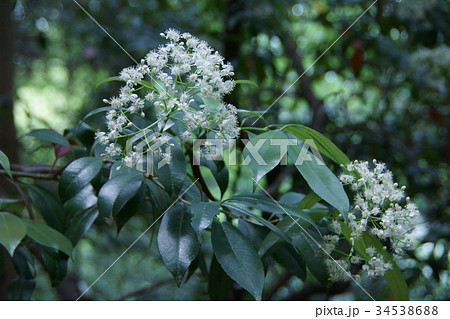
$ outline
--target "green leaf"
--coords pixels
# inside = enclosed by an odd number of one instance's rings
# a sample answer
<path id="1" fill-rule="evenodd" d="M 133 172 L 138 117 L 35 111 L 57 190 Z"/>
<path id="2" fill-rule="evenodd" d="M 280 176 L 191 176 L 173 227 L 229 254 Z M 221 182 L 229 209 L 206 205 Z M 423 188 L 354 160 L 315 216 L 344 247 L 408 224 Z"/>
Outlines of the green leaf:
<path id="1" fill-rule="evenodd" d="M 217 202 L 194 202 L 191 207 L 191 212 L 193 216 L 191 223 L 192 227 L 198 234 L 200 233 L 209 226 L 213 217 L 220 213 L 220 204 Z"/>
<path id="2" fill-rule="evenodd" d="M 218 261 L 226 273 L 241 286 L 249 292 L 257 300 L 261 300 L 264 283 L 264 272 L 262 263 L 254 247 L 244 235 L 236 228 L 227 222 L 220 223 L 217 218 L 213 218 L 211 237 L 214 253 Z"/>
<path id="3" fill-rule="evenodd" d="M 65 218 L 65 212 L 63 206 L 58 198 L 54 194 L 47 190 L 37 185 L 25 184 L 26 190 L 29 198 L 32 202 L 37 208 L 48 225 L 53 228 L 61 232 L 64 230 Z"/>
<path id="4" fill-rule="evenodd" d="M 328 281 L 328 274 L 326 265 L 325 261 L 327 256 L 321 247 L 323 246 L 323 242 L 320 236 L 306 229 L 306 233 L 305 231 L 299 232 L 292 236 L 293 238 L 293 245 L 299 249 L 304 256 L 308 256 L 305 258 L 305 262 L 309 270 L 314 277 L 320 282 L 325 285 Z"/>
<path id="5" fill-rule="evenodd" d="M 369 247 L 374 247 L 378 253 L 382 255 L 386 261 L 391 263 L 392 269 L 386 271 L 384 276 L 391 290 L 396 296 L 398 300 L 409 300 L 409 291 L 408 286 L 402 273 L 393 259 L 391 254 L 387 250 L 383 249 L 383 244 L 375 237 L 366 231 L 359 237 L 355 239 L 355 249 L 365 260 L 370 259 L 370 257 L 365 250 Z M 350 238 L 351 231 L 345 223 L 341 223 L 342 232 L 348 241 Z"/>
<path id="6" fill-rule="evenodd" d="M 10 169 L 10 163 L 8 158 L 5 153 L 3 153 L 0 149 L 0 164 L 11 179 L 13 178 Z"/>
<path id="7" fill-rule="evenodd" d="M 94 116 L 103 112 L 106 112 L 112 109 L 112 107 L 99 107 L 101 108 L 97 108 L 91 111 L 87 114 L 84 117 L 81 121 L 80 124 L 84 122 L 88 119 Z"/>
<path id="8" fill-rule="evenodd" d="M 150 196 L 155 207 L 159 212 L 161 215 L 168 208 L 172 205 L 173 201 L 166 192 L 159 187 L 152 181 L 151 181 L 147 179 L 145 181 L 146 185 L 149 190 Z"/>
<path id="9" fill-rule="evenodd" d="M 72 147 L 66 138 L 60 134 L 55 131 L 47 129 L 37 129 L 39 130 L 34 130 L 28 133 L 23 135 L 22 137 L 29 136 L 33 137 L 59 145 L 60 145 L 64 146 L 68 148 L 72 148 Z"/>
<path id="10" fill-rule="evenodd" d="M 50 277 L 51 281 L 52 287 L 58 286 L 64 279 L 67 273 L 67 265 L 68 257 L 64 254 L 47 249 L 46 251 L 43 251 L 42 256 L 43 260 L 45 263 L 45 268 Z"/>
<path id="11" fill-rule="evenodd" d="M 276 261 L 287 270 L 299 278 L 304 281 L 306 278 L 306 265 L 304 260 L 302 256 L 293 246 L 289 244 L 285 244 L 274 252 L 272 255 L 275 261 Z"/>
<path id="12" fill-rule="evenodd" d="M 95 220 L 98 216 L 98 209 L 95 207 L 91 207 L 84 210 L 77 212 L 74 217 L 70 220 L 68 228 L 65 232 L 65 236 L 71 241 L 74 246 L 91 227 Z"/>
<path id="13" fill-rule="evenodd" d="M 321 200 L 320 196 L 319 196 L 313 192 L 311 192 L 303 198 L 297 207 L 300 209 L 309 209 L 313 207 Z M 319 204 L 317 205 L 320 207 L 324 207 L 323 205 Z"/>
<path id="14" fill-rule="evenodd" d="M 116 220 L 117 233 L 119 233 L 122 228 L 132 217 L 138 213 L 143 210 L 145 197 L 144 193 L 144 189 L 142 186 L 138 191 L 125 205 L 116 215 L 115 222 Z"/>
<path id="15" fill-rule="evenodd" d="M 282 158 L 286 154 L 281 154 L 281 150 L 279 145 L 273 145 L 271 144 L 274 140 L 287 139 L 286 135 L 280 131 L 277 130 L 271 131 L 260 134 L 250 139 L 248 143 L 252 145 L 247 144 L 243 151 L 244 163 L 247 164 L 252 174 L 254 180 L 258 182 L 269 172 L 278 165 Z M 253 149 L 253 154 L 249 149 Z"/>
<path id="16" fill-rule="evenodd" d="M 31 254 L 26 248 L 22 247 L 18 247 L 15 251 L 12 261 L 14 265 L 15 270 L 20 278 L 27 279 L 32 279 L 36 276 L 36 272 L 34 264 L 34 258 Z"/>
<path id="17" fill-rule="evenodd" d="M 258 86 L 255 82 L 248 80 L 235 80 L 234 82 L 237 84 L 249 84 L 255 86 L 257 89 L 258 87 Z"/>
<path id="18" fill-rule="evenodd" d="M 282 204 L 267 196 L 261 194 L 255 193 L 245 193 L 243 194 L 236 195 L 226 200 L 233 202 L 238 202 L 257 209 L 268 212 L 273 213 L 278 216 L 282 216 L 289 215 L 300 218 L 311 225 L 315 226 L 315 224 L 311 218 L 302 210 Z M 252 216 L 256 215 L 252 213 Z"/>
<path id="19" fill-rule="evenodd" d="M 15 301 L 26 301 L 30 300 L 36 285 L 36 281 L 33 279 L 28 279 L 19 278 L 12 280 L 8 287 L 7 298 L 8 300 Z"/>
<path id="20" fill-rule="evenodd" d="M 217 183 L 219 187 L 221 192 L 221 196 L 223 197 L 228 187 L 229 181 L 229 172 L 227 167 L 224 162 L 225 161 L 216 161 L 208 160 L 203 157 L 202 157 L 200 161 L 201 165 L 209 168 Z"/>
<path id="21" fill-rule="evenodd" d="M 182 203 L 178 203 L 168 210 L 163 217 L 158 233 L 157 240 L 159 249 L 163 262 L 174 278 L 179 287 L 183 278 L 190 265 L 197 255 L 200 245 L 197 235 L 191 225 L 191 216 L 186 205 Z"/>
<path id="22" fill-rule="evenodd" d="M 274 225 L 262 217 L 254 213 L 250 210 L 244 207 L 243 207 L 229 203 L 223 203 L 223 206 L 228 208 L 233 212 L 238 214 L 244 217 L 245 216 L 252 218 L 256 220 L 264 225 L 269 229 L 273 231 L 276 235 L 283 239 L 289 242 L 289 238 L 281 231 Z"/>
<path id="23" fill-rule="evenodd" d="M 93 157 L 84 157 L 76 160 L 69 164 L 64 171 L 61 176 L 59 187 L 59 194 L 62 200 L 66 201 L 75 196 L 79 192 L 94 179 L 96 178 L 101 171 L 103 163 L 100 159 Z"/>
<path id="24" fill-rule="evenodd" d="M 312 190 L 323 199 L 331 205 L 340 211 L 346 220 L 349 209 L 349 201 L 342 185 L 339 180 L 326 166 L 322 161 L 320 165 L 316 156 L 309 152 L 303 155 L 300 151 L 301 146 L 288 146 L 288 152 L 290 157 L 296 164 L 295 166 L 305 179 Z M 297 160 L 302 160 L 302 164 L 297 164 Z"/>
<path id="25" fill-rule="evenodd" d="M 26 234 L 26 227 L 21 218 L 6 212 L 0 212 L 0 242 L 6 249 L 11 256 L 13 256 L 15 250 L 19 244 Z"/>
<path id="26" fill-rule="evenodd" d="M 143 179 L 143 175 L 136 171 L 137 172 L 118 175 L 111 179 L 101 187 L 98 197 L 98 205 L 99 213 L 102 218 L 108 218 L 117 215 L 129 200 L 134 197 L 141 187 Z"/>
<path id="27" fill-rule="evenodd" d="M 60 251 L 64 253 L 68 256 L 71 257 L 73 247 L 70 241 L 64 235 L 52 228 L 42 223 L 32 220 L 24 220 L 23 221 L 26 226 L 26 234 L 37 242 L 43 245 Z"/>
<path id="28" fill-rule="evenodd" d="M 310 225 L 310 224 L 301 218 L 286 216 L 278 223 L 276 227 L 278 231 L 284 234 L 284 237 L 276 236 L 279 234 L 274 232 L 267 234 L 263 242 L 259 251 L 259 255 L 264 257 L 270 254 L 278 248 L 282 246 L 283 242 L 281 239 L 288 243 L 292 243 L 292 237 L 298 233 L 304 232 Z"/>
<path id="29" fill-rule="evenodd" d="M 113 81 L 124 81 L 118 76 L 111 76 L 113 77 L 109 77 L 100 81 L 96 84 L 96 88 L 98 88 L 101 84 Z"/>
<path id="30" fill-rule="evenodd" d="M 317 147 L 319 152 L 320 152 L 338 164 L 346 165 L 350 162 L 349 158 L 333 143 L 327 138 L 320 133 L 311 128 L 303 125 L 295 124 L 287 125 L 282 128 L 282 129 L 298 138 L 303 141 L 309 139 L 313 140 Z"/>
<path id="31" fill-rule="evenodd" d="M 176 199 L 180 193 L 186 179 L 187 173 L 187 168 L 186 161 L 183 150 L 176 140 L 172 139 L 171 143 L 175 144 L 171 149 L 171 158 L 170 162 L 158 168 L 158 161 L 155 161 L 155 167 L 156 173 L 161 183 L 165 188 L 167 193 L 171 196 L 172 199 Z"/>
<path id="32" fill-rule="evenodd" d="M 232 288 L 233 284 L 233 280 L 228 276 L 219 263 L 214 255 L 213 255 L 211 263 L 208 284 L 208 294 L 211 300 L 220 301 L 229 300 L 229 294 Z"/>

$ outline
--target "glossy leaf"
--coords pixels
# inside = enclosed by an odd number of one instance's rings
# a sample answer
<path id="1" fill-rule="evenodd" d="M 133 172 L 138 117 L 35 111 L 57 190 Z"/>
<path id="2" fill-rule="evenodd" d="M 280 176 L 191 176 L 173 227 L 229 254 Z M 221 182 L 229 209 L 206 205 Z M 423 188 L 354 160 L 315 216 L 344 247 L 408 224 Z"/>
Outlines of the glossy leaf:
<path id="1" fill-rule="evenodd" d="M 71 146 L 67 139 L 56 131 L 48 129 L 37 129 L 39 130 L 34 130 L 28 133 L 23 135 L 22 137 L 29 136 L 33 137 L 52 143 L 70 148 L 71 148 Z"/>
<path id="2" fill-rule="evenodd" d="M 103 163 L 100 159 L 93 157 L 84 157 L 76 160 L 69 164 L 64 171 L 61 176 L 59 187 L 59 193 L 62 200 L 66 201 L 74 196 L 79 192 L 94 179 L 98 176 L 102 168 Z"/>
<path id="3" fill-rule="evenodd" d="M 193 216 L 192 219 L 191 224 L 194 230 L 198 233 L 200 233 L 209 226 L 213 217 L 220 213 L 220 204 L 217 202 L 194 202 L 191 207 L 191 212 Z"/>
<path id="4" fill-rule="evenodd" d="M 340 211 L 346 220 L 349 209 L 349 201 L 342 185 L 339 180 L 328 168 L 323 162 L 318 162 L 314 154 L 307 152 L 305 155 L 300 152 L 301 147 L 297 146 L 288 146 L 288 152 L 290 157 L 296 164 L 295 166 L 304 178 L 312 190 L 319 196 L 331 205 Z M 304 156 L 305 157 L 300 159 L 301 163 L 297 164 L 298 158 Z"/>
<path id="5" fill-rule="evenodd" d="M 92 207 L 81 211 L 77 212 L 75 216 L 71 220 L 67 229 L 65 232 L 65 236 L 71 241 L 74 246 L 91 227 L 94 222 L 99 215 L 97 207 Z"/>
<path id="6" fill-rule="evenodd" d="M 0 166 L 3 168 L 10 178 L 13 178 L 11 174 L 10 165 L 9 159 L 8 158 L 5 153 L 3 153 L 0 149 Z"/>
<path id="7" fill-rule="evenodd" d="M 172 199 L 176 199 L 180 193 L 186 179 L 187 168 L 185 156 L 183 150 L 176 140 L 172 138 L 172 142 L 174 145 L 171 149 L 171 161 L 158 169 L 159 161 L 155 159 L 155 170 L 158 177 L 161 183 L 165 188 L 167 193 L 171 196 Z"/>
<path id="8" fill-rule="evenodd" d="M 32 202 L 37 208 L 48 225 L 53 228 L 61 232 L 64 230 L 65 218 L 65 212 L 63 206 L 59 200 L 54 194 L 47 190 L 37 185 L 25 184 L 27 193 L 29 198 Z"/>
<path id="9" fill-rule="evenodd" d="M 311 273 L 317 280 L 323 284 L 326 284 L 328 281 L 328 275 L 327 268 L 325 262 L 327 256 L 321 247 L 323 246 L 323 242 L 320 236 L 308 230 L 299 232 L 292 236 L 293 238 L 293 245 L 299 249 L 303 256 L 306 256 L 305 261 L 308 268 Z"/>
<path id="10" fill-rule="evenodd" d="M 260 134 L 250 139 L 249 142 L 252 145 L 247 144 L 244 149 L 243 152 L 244 163 L 248 166 L 252 174 L 254 180 L 257 182 L 280 163 L 281 159 L 285 154 L 281 154 L 279 145 L 272 145 L 273 140 L 287 139 L 286 135 L 280 131 L 277 130 L 271 131 Z"/>
<path id="11" fill-rule="evenodd" d="M 205 158 L 201 158 L 201 165 L 209 168 L 217 183 L 221 192 L 222 197 L 225 193 L 228 187 L 229 181 L 229 172 L 227 167 L 224 162 L 225 161 L 218 161 L 206 160 Z"/>
<path id="12" fill-rule="evenodd" d="M 190 265 L 197 255 L 200 245 L 197 235 L 191 225 L 191 216 L 186 205 L 181 203 L 178 203 L 166 212 L 162 219 L 157 238 L 159 250 L 164 264 L 173 276 L 178 286 L 180 286 L 183 278 Z"/>
<path id="13" fill-rule="evenodd" d="M 143 179 L 143 175 L 138 172 L 133 173 L 123 174 L 113 178 L 106 182 L 100 190 L 98 197 L 98 207 L 101 218 L 109 218 L 118 214 L 129 200 L 134 197 L 141 187 Z"/>
<path id="14" fill-rule="evenodd" d="M 24 219 L 23 221 L 26 226 L 26 234 L 37 242 L 43 245 L 60 251 L 64 253 L 68 256 L 71 257 L 73 247 L 70 241 L 64 235 L 52 228 L 44 224 L 37 221 Z"/>
<path id="15" fill-rule="evenodd" d="M 4 212 L 0 212 L 0 242 L 6 249 L 11 256 L 13 256 L 15 250 L 19 244 L 26 234 L 26 227 L 21 218 L 9 213 Z"/>
<path id="16" fill-rule="evenodd" d="M 245 289 L 257 300 L 261 300 L 264 283 L 264 272 L 262 263 L 255 249 L 249 240 L 238 229 L 227 222 L 220 223 L 215 217 L 213 220 L 211 237 L 214 253 L 218 261 L 226 273 L 241 286 Z"/>
<path id="17" fill-rule="evenodd" d="M 303 141 L 305 141 L 308 139 L 312 139 L 316 145 L 319 151 L 333 161 L 340 165 L 341 164 L 345 165 L 351 162 L 349 159 L 338 147 L 327 138 L 320 133 L 309 127 L 303 125 L 295 124 L 290 125 L 285 125 L 282 129 L 298 138 Z"/>
<path id="18" fill-rule="evenodd" d="M 276 261 L 287 270 L 299 278 L 304 281 L 306 278 L 306 265 L 304 260 L 302 256 L 291 244 L 286 244 L 276 250 L 272 255 L 275 261 Z"/>

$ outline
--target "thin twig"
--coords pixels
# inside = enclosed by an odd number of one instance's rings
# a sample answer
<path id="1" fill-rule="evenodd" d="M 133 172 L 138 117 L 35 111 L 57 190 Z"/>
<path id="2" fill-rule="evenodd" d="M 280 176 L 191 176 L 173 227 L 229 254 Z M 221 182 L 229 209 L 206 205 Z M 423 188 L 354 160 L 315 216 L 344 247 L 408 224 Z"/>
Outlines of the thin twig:
<path id="1" fill-rule="evenodd" d="M 24 203 L 29 215 L 30 220 L 34 220 L 34 215 L 29 201 L 27 197 L 21 188 L 17 183 L 12 180 L 8 178 L 7 180 L 16 188 L 20 195 Z"/>
<path id="2" fill-rule="evenodd" d="M 155 283 L 132 292 L 126 294 L 117 299 L 119 301 L 123 301 L 129 298 L 139 296 L 150 292 L 174 281 L 174 279 L 172 278 L 169 278 L 165 279 Z"/>

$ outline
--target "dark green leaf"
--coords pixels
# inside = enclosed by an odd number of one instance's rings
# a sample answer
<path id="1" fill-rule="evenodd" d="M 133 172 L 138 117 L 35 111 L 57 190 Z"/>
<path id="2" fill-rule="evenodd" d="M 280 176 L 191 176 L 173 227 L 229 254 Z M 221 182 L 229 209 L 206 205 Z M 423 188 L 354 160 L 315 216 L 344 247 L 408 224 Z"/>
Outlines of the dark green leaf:
<path id="1" fill-rule="evenodd" d="M 64 146 L 68 148 L 71 148 L 71 146 L 67 139 L 63 136 L 55 131 L 47 129 L 37 129 L 39 130 L 34 130 L 28 133 L 23 135 L 22 137 L 29 136 L 37 138 L 46 141 L 50 142 L 55 144 Z"/>
<path id="2" fill-rule="evenodd" d="M 111 76 L 113 77 L 109 77 L 100 81 L 96 84 L 96 88 L 102 84 L 105 83 L 113 81 L 124 81 L 118 76 Z"/>
<path id="3" fill-rule="evenodd" d="M 213 217 L 220 213 L 220 204 L 217 202 L 194 202 L 191 207 L 191 212 L 193 216 L 192 219 L 191 224 L 194 230 L 198 233 L 200 233 L 209 226 Z"/>
<path id="4" fill-rule="evenodd" d="M 299 249 L 303 256 L 308 256 L 305 258 L 305 262 L 308 268 L 311 273 L 317 280 L 323 284 L 326 284 L 328 281 L 328 274 L 326 265 L 325 261 L 327 256 L 321 247 L 323 246 L 323 243 L 321 237 L 315 233 L 306 230 L 306 232 L 302 231 L 292 236 L 293 238 L 293 245 Z"/>
<path id="5" fill-rule="evenodd" d="M 26 227 L 22 220 L 18 217 L 9 213 L 4 212 L 0 212 L 0 242 L 6 249 L 11 256 L 13 256 L 15 250 L 19 244 L 26 234 Z"/>
<path id="6" fill-rule="evenodd" d="M 80 125 L 88 119 L 94 116 L 103 112 L 106 112 L 112 109 L 112 107 L 99 107 L 101 108 L 97 108 L 91 111 L 87 114 L 84 117 L 80 123 Z"/>
<path id="7" fill-rule="evenodd" d="M 28 279 L 17 278 L 19 279 L 15 279 L 9 284 L 8 289 L 7 296 L 8 300 L 15 301 L 26 301 L 30 300 L 36 285 L 36 281 L 33 279 L 26 280 Z"/>
<path id="8" fill-rule="evenodd" d="M 164 264 L 173 276 L 179 287 L 185 274 L 189 266 L 196 257 L 200 246 L 197 235 L 191 225 L 191 216 L 186 205 L 182 203 L 177 203 L 166 212 L 162 219 L 157 238 L 159 250 Z"/>
<path id="9" fill-rule="evenodd" d="M 16 248 L 16 250 L 12 259 L 15 269 L 20 278 L 27 279 L 32 279 L 35 277 L 36 273 L 34 266 L 34 259 L 28 250 L 22 247 Z"/>
<path id="10" fill-rule="evenodd" d="M 146 180 L 146 185 L 149 190 L 150 196 L 154 205 L 161 215 L 167 208 L 171 207 L 170 206 L 173 202 L 167 193 L 159 187 L 153 182 L 149 180 Z"/>
<path id="11" fill-rule="evenodd" d="M 213 220 L 211 237 L 213 246 L 214 253 L 218 261 L 226 273 L 241 286 L 249 292 L 257 300 L 261 300 L 262 292 L 264 285 L 264 272 L 262 263 L 254 247 L 244 235 L 236 228 L 227 222 L 220 223 L 215 217 Z"/>
<path id="12" fill-rule="evenodd" d="M 208 284 L 208 293 L 211 300 L 216 301 L 224 301 L 230 299 L 230 293 L 234 282 L 227 274 L 223 269 L 219 263 L 214 255 L 213 255 L 210 268 Z"/>
<path id="13" fill-rule="evenodd" d="M 98 211 L 96 207 L 91 207 L 84 210 L 77 212 L 70 221 L 67 230 L 65 231 L 65 235 L 72 243 L 74 246 L 82 237 L 91 227 L 95 220 L 98 216 Z"/>
<path id="14" fill-rule="evenodd" d="M 10 163 L 8 158 L 0 149 L 0 166 L 3 167 L 3 168 L 11 179 L 13 178 L 11 174 L 10 167 Z"/>
<path id="15" fill-rule="evenodd" d="M 48 249 L 41 254 L 45 263 L 45 267 L 50 277 L 51 281 L 52 287 L 58 286 L 64 279 L 67 273 L 67 265 L 68 257 L 65 255 Z"/>
<path id="16" fill-rule="evenodd" d="M 243 150 L 244 164 L 248 165 L 254 180 L 257 182 L 275 167 L 279 164 L 282 158 L 286 154 L 281 154 L 281 149 L 279 145 L 271 145 L 278 142 L 275 140 L 287 139 L 286 135 L 280 131 L 276 130 L 263 133 L 252 138 L 248 141 L 252 146 L 247 144 Z M 254 151 L 250 151 L 251 148 Z"/>
<path id="17" fill-rule="evenodd" d="M 58 198 L 54 194 L 43 188 L 37 185 L 25 184 L 28 196 L 32 202 L 38 209 L 44 219 L 49 226 L 63 233 L 64 228 L 65 218 L 65 212 L 63 206 Z"/>
<path id="18" fill-rule="evenodd" d="M 224 162 L 225 161 L 216 161 L 208 160 L 202 157 L 201 160 L 200 164 L 209 168 L 217 183 L 221 191 L 221 196 L 225 196 L 224 195 L 228 187 L 229 181 L 229 172 L 227 167 Z"/>
<path id="19" fill-rule="evenodd" d="M 346 165 L 350 162 L 349 158 L 333 143 L 327 138 L 315 130 L 303 125 L 293 124 L 282 127 L 285 131 L 293 135 L 299 139 L 303 141 L 309 139 L 313 140 L 317 147 L 319 152 L 320 152 L 338 164 Z"/>
<path id="20" fill-rule="evenodd" d="M 37 242 L 43 245 L 60 251 L 64 253 L 68 256 L 71 257 L 73 247 L 70 241 L 64 235 L 52 228 L 42 223 L 32 220 L 24 220 L 23 221 L 26 226 L 26 234 Z"/>
<path id="21" fill-rule="evenodd" d="M 161 183 L 165 188 L 167 193 L 171 196 L 172 199 L 176 199 L 180 193 L 186 179 L 187 168 L 186 161 L 183 150 L 176 140 L 172 138 L 172 142 L 174 145 L 171 149 L 171 161 L 158 169 L 159 161 L 155 161 L 155 170 L 158 177 Z"/>
<path id="22" fill-rule="evenodd" d="M 102 218 L 108 218 L 117 215 L 129 200 L 134 197 L 142 185 L 143 177 L 142 173 L 136 172 L 134 173 L 129 173 L 120 175 L 113 178 L 104 184 L 99 193 L 98 198 L 98 205 L 99 213 Z"/>
<path id="23" fill-rule="evenodd" d="M 341 212 L 346 220 L 349 208 L 349 200 L 339 180 L 326 166 L 323 162 L 318 161 L 317 157 L 309 152 L 302 154 L 300 146 L 288 146 L 288 152 L 290 157 L 294 162 L 296 167 L 305 179 L 312 190 L 323 199 Z"/>
<path id="24" fill-rule="evenodd" d="M 79 192 L 94 179 L 98 176 L 102 168 L 103 163 L 100 159 L 93 157 L 83 157 L 85 158 L 80 158 L 74 161 L 68 165 L 62 174 L 59 185 L 59 193 L 63 201 L 67 201 L 74 196 Z"/>
<path id="25" fill-rule="evenodd" d="M 235 80 L 234 82 L 237 84 L 249 84 L 255 86 L 257 89 L 258 87 L 258 86 L 255 82 L 248 80 Z"/>
<path id="26" fill-rule="evenodd" d="M 289 244 L 286 244 L 276 250 L 272 255 L 275 260 L 288 271 L 304 281 L 306 278 L 306 267 L 305 262 L 303 258 L 293 246 Z"/>
<path id="27" fill-rule="evenodd" d="M 138 191 L 125 205 L 116 215 L 115 219 L 117 228 L 117 233 L 119 233 L 123 226 L 135 215 L 140 211 L 143 210 L 144 204 L 144 198 L 145 198 L 142 186 Z"/>

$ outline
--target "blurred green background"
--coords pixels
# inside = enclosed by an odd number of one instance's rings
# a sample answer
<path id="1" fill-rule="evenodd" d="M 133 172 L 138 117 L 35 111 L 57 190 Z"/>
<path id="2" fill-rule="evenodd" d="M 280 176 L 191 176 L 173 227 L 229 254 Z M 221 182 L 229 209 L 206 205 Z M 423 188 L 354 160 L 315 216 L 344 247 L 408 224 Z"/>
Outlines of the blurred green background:
<path id="1" fill-rule="evenodd" d="M 329 137 L 352 159 L 377 159 L 387 163 L 400 185 L 407 185 L 407 193 L 419 206 L 422 216 L 415 232 L 418 248 L 399 264 L 410 286 L 410 295 L 413 300 L 449 300 L 449 189 L 450 35 L 450 2 L 445 0 L 378 0 L 333 46 L 329 47 L 373 2 L 364 0 L 318 1 L 234 0 L 219 1 L 156 0 L 79 0 L 80 4 L 137 60 L 162 43 L 159 33 L 170 27 L 188 32 L 207 41 L 235 66 L 236 79 L 250 79 L 260 87 L 240 86 L 226 99 L 242 109 L 265 110 L 302 74 L 307 71 L 267 113 L 271 123 L 299 123 L 309 125 Z M 9 17 L 11 34 L 0 33 L 1 50 L 12 48 L 11 59 L 2 59 L 3 87 L 13 84 L 12 96 L 17 137 L 35 128 L 52 128 L 60 132 L 75 125 L 87 112 L 102 105 L 102 99 L 114 95 L 117 89 L 114 84 L 96 85 L 102 79 L 115 75 L 134 62 L 91 19 L 74 1 L 31 0 L 10 1 L 2 0 L 2 18 Z M 96 300 L 127 299 L 172 300 L 207 299 L 207 283 L 197 275 L 179 290 L 160 260 L 150 233 L 115 264 L 85 297 Z M 52 289 L 45 274 L 40 275 L 33 299 L 71 299 L 90 285 L 150 223 L 145 216 L 138 216 L 129 223 L 119 237 L 106 225 L 94 226 L 76 248 L 68 279 L 57 289 Z M 295 278 L 288 278 L 275 267 L 268 275 L 266 282 L 267 296 L 274 300 L 356 300 L 366 298 L 356 286 L 348 285 L 341 289 L 325 290 L 313 282 L 304 283 Z M 267 176 L 265 185 L 275 197 L 287 190 L 306 191 L 305 184 L 286 167 L 279 167 Z M 50 151 L 37 151 L 32 141 L 20 139 L 8 152 L 18 151 L 20 163 L 52 164 L 54 157 Z M 376 299 L 390 299 L 381 280 L 362 282 Z M 248 184 L 248 174 L 234 175 L 232 182 L 239 189 Z M 0 118 L 2 139 L 6 137 L 5 129 L 13 120 L 9 114 Z M 5 72 L 9 62 L 15 71 Z M 101 123 L 90 122 L 96 129 Z M 136 296 L 125 296 L 136 290 Z"/>

